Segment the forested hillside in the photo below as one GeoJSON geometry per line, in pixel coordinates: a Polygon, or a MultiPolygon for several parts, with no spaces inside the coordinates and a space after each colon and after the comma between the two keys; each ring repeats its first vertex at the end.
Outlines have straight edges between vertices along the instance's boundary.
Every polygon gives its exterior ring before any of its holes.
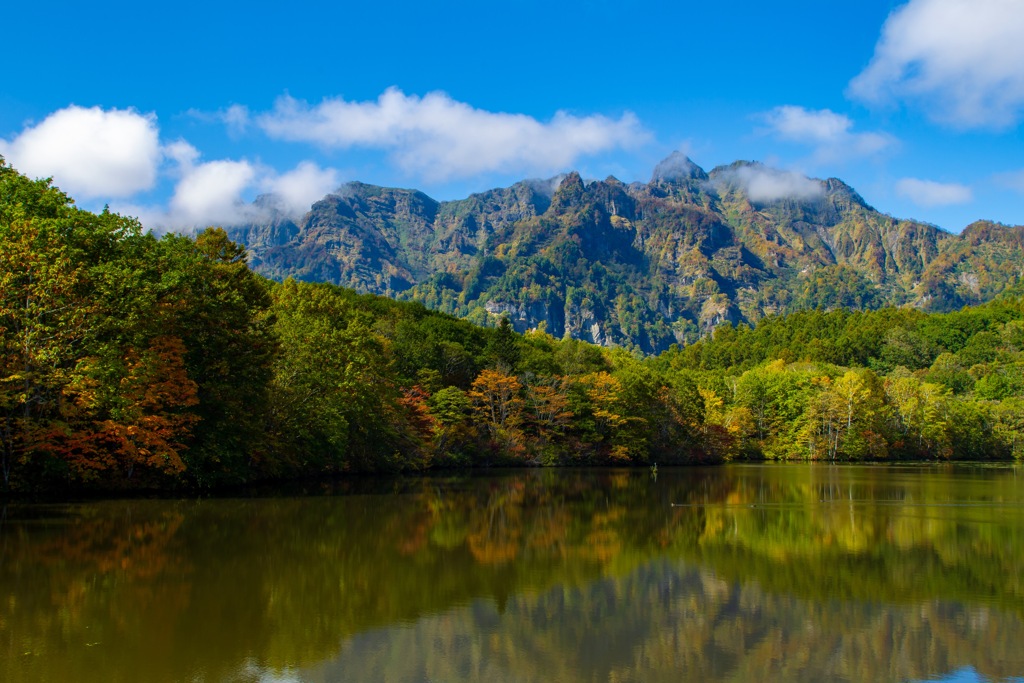
{"type": "MultiPolygon", "coordinates": [[[[132,219],[84,211],[46,181],[32,181],[0,163],[0,464],[3,490],[196,488],[299,476],[451,466],[673,463],[717,462],[737,458],[889,459],[1008,458],[1024,455],[1024,303],[1011,291],[986,305],[945,314],[887,308],[871,312],[811,312],[763,319],[754,329],[721,325],[710,339],[653,358],[535,331],[520,336],[508,322],[487,329],[422,306],[325,284],[268,281],[249,269],[246,250],[219,229],[157,238],[132,219]]],[[[582,183],[564,185],[552,202],[573,201],[565,192],[590,193],[582,183]]],[[[580,237],[580,249],[617,249],[616,243],[591,244],[580,237]]]]}
{"type": "Polygon", "coordinates": [[[723,322],[752,324],[766,316],[802,310],[912,305],[927,311],[942,312],[988,301],[1024,276],[1024,229],[978,221],[956,236],[933,226],[880,214],[839,179],[814,180],[743,161],[706,172],[678,153],[658,165],[649,183],[625,184],[613,178],[587,183],[576,173],[546,181],[526,181],[452,202],[437,202],[420,192],[351,183],[318,202],[298,221],[270,212],[264,223],[231,228],[228,235],[247,246],[255,270],[271,278],[326,282],[421,303],[489,327],[508,316],[517,332],[542,327],[551,334],[656,353],[675,343],[693,343],[723,322]]]}

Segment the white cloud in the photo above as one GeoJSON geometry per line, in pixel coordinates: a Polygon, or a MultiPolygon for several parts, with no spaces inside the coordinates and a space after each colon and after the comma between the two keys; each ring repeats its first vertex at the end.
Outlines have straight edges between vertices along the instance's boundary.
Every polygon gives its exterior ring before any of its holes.
{"type": "Polygon", "coordinates": [[[115,201],[109,203],[110,210],[124,216],[130,216],[138,219],[145,230],[150,230],[159,234],[175,228],[169,222],[166,210],[157,206],[137,204],[129,201],[115,201]]]}
{"type": "Polygon", "coordinates": [[[850,83],[850,95],[870,103],[908,102],[924,107],[932,119],[961,127],[983,127],[1004,128],[1017,124],[1024,110],[1024,4],[1019,0],[912,0],[889,15],[869,66],[850,83]]]}
{"type": "Polygon", "coordinates": [[[1018,171],[995,174],[994,178],[995,182],[1002,186],[1024,194],[1024,169],[1018,171]]]}
{"type": "Polygon", "coordinates": [[[780,139],[809,145],[815,148],[814,159],[819,162],[833,162],[851,158],[872,156],[894,145],[896,140],[890,135],[872,132],[852,132],[853,122],[849,117],[827,110],[809,110],[799,106],[787,105],[777,107],[763,116],[773,132],[780,139]]]}
{"type": "MultiPolygon", "coordinates": [[[[73,105],[52,113],[36,126],[30,126],[10,141],[0,139],[0,153],[19,171],[33,177],[53,177],[55,184],[74,198],[112,200],[114,210],[139,217],[146,227],[158,230],[187,229],[209,225],[231,225],[267,218],[266,209],[260,209],[245,199],[258,191],[270,193],[277,197],[276,208],[294,217],[307,212],[311,204],[339,186],[339,172],[305,161],[281,175],[267,166],[245,160],[220,160],[200,162],[201,152],[183,138],[162,145],[155,115],[115,109],[84,108],[73,105]],[[133,203],[129,197],[154,188],[159,180],[176,179],[173,194],[165,207],[133,203]]],[[[241,130],[248,120],[248,111],[242,105],[235,105],[218,114],[218,118],[241,130]]]]}
{"type": "Polygon", "coordinates": [[[270,206],[253,204],[246,198],[257,192],[271,193],[278,201],[272,206],[289,217],[296,218],[308,211],[313,202],[320,199],[339,185],[339,173],[334,169],[323,169],[305,160],[286,173],[277,174],[270,168],[244,160],[217,160],[197,164],[198,152],[190,144],[181,141],[165,147],[165,155],[178,161],[179,178],[167,208],[124,203],[111,207],[121,213],[138,217],[145,227],[160,232],[171,230],[190,231],[211,225],[230,226],[271,219],[270,206]]]}
{"type": "Polygon", "coordinates": [[[200,157],[200,152],[193,146],[189,143],[183,140],[178,140],[163,147],[162,150],[164,157],[173,161],[177,164],[179,170],[184,171],[191,168],[200,157]]]}
{"type": "Polygon", "coordinates": [[[322,169],[312,162],[303,161],[294,169],[281,175],[265,177],[261,182],[262,188],[280,199],[286,212],[293,216],[298,216],[308,211],[313,203],[337,188],[340,183],[338,172],[334,169],[322,169]]]}
{"type": "Polygon", "coordinates": [[[55,184],[70,195],[84,199],[100,197],[125,197],[152,188],[156,182],[161,155],[156,117],[152,114],[140,114],[133,110],[103,110],[98,107],[86,108],[72,105],[51,114],[38,124],[27,128],[10,141],[0,139],[0,151],[11,165],[30,177],[53,177],[55,184]]]}
{"type": "Polygon", "coordinates": [[[928,207],[943,206],[968,203],[973,200],[973,192],[969,187],[956,183],[942,183],[934,181],[911,178],[905,178],[898,181],[896,185],[896,190],[898,194],[910,200],[919,206],[928,207]]]}
{"type": "Polygon", "coordinates": [[[396,161],[404,170],[436,180],[495,171],[542,173],[564,170],[582,156],[643,143],[650,137],[634,115],[627,113],[617,120],[597,115],[579,117],[560,111],[546,124],[524,114],[497,113],[477,109],[437,91],[421,97],[408,95],[391,87],[375,101],[350,102],[340,98],[326,100],[315,107],[286,96],[279,99],[273,111],[257,117],[257,123],[271,137],[285,140],[311,142],[329,147],[344,148],[359,146],[391,150],[396,161]]]}
{"type": "Polygon", "coordinates": [[[224,111],[220,113],[220,118],[227,126],[230,132],[237,134],[241,134],[247,129],[250,122],[249,110],[245,105],[233,104],[224,111]]]}
{"type": "Polygon", "coordinates": [[[767,119],[777,133],[783,138],[803,142],[811,142],[819,144],[827,144],[848,134],[852,124],[848,117],[826,110],[811,111],[799,106],[788,105],[777,107],[767,115],[767,119]]]}
{"type": "Polygon", "coordinates": [[[188,231],[212,225],[227,226],[240,224],[259,217],[260,211],[244,199],[244,193],[251,189],[257,180],[259,169],[248,161],[219,160],[196,164],[198,153],[186,142],[167,147],[170,156],[178,155],[180,177],[167,207],[126,203],[115,204],[112,209],[120,213],[138,217],[145,228],[160,232],[172,230],[188,231]]]}
{"type": "Polygon", "coordinates": [[[751,201],[760,203],[786,199],[805,201],[817,199],[825,195],[822,183],[795,172],[775,169],[756,164],[744,166],[726,171],[717,182],[734,182],[746,193],[751,201]]]}
{"type": "Polygon", "coordinates": [[[215,111],[206,111],[194,108],[187,110],[186,114],[195,120],[205,123],[221,123],[225,125],[231,137],[237,137],[246,131],[251,123],[251,116],[247,106],[239,104],[233,104],[226,108],[215,111]]]}
{"type": "Polygon", "coordinates": [[[254,182],[257,170],[248,161],[218,160],[200,164],[189,168],[177,185],[170,203],[169,214],[180,226],[197,226],[209,224],[221,224],[228,225],[241,222],[246,206],[241,194],[254,182]]]}

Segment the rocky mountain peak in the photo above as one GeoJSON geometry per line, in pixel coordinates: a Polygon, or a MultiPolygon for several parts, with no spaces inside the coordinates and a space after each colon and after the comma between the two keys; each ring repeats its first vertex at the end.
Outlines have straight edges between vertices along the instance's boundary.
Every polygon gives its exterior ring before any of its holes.
{"type": "Polygon", "coordinates": [[[586,186],[582,178],[578,172],[572,171],[564,177],[553,195],[551,205],[555,209],[577,205],[581,202],[586,193],[586,186]]]}
{"type": "Polygon", "coordinates": [[[557,189],[556,193],[563,193],[568,192],[573,193],[583,190],[585,186],[584,182],[580,174],[576,171],[571,171],[563,178],[557,189]]]}
{"type": "Polygon", "coordinates": [[[841,180],[833,177],[824,181],[826,195],[834,200],[840,200],[850,204],[873,210],[857,192],[850,186],[841,180]]]}
{"type": "Polygon", "coordinates": [[[704,181],[708,179],[707,173],[682,152],[674,151],[670,156],[658,163],[653,172],[650,183],[655,184],[661,182],[684,182],[692,180],[704,181]]]}
{"type": "Polygon", "coordinates": [[[914,221],[900,221],[872,210],[852,188],[836,178],[822,180],[744,160],[705,172],[679,151],[658,164],[649,183],[624,184],[615,178],[586,182],[577,171],[546,180],[530,180],[441,203],[417,191],[350,183],[317,203],[301,218],[234,227],[230,234],[249,247],[252,265],[269,277],[327,281],[370,292],[416,300],[446,312],[492,323],[504,311],[521,330],[543,323],[554,336],[566,334],[601,344],[620,344],[652,352],[697,339],[725,321],[754,322],[764,316],[801,308],[874,307],[890,303],[948,310],[989,299],[1019,275],[1013,264],[1024,262],[1024,228],[978,222],[956,236],[914,221]]]}

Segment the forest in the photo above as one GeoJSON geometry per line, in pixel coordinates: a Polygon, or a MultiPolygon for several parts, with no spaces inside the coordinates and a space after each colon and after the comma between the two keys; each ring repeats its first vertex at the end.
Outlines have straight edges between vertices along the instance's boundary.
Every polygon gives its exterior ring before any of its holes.
{"type": "Polygon", "coordinates": [[[484,328],[423,307],[325,284],[267,280],[249,268],[246,250],[216,227],[195,234],[154,236],[133,218],[85,211],[47,180],[30,180],[0,160],[0,491],[195,490],[271,480],[361,472],[509,465],[613,465],[715,463],[738,459],[885,460],[1008,459],[1024,457],[1024,289],[1019,283],[989,303],[939,315],[908,308],[812,310],[760,320],[755,327],[722,325],[701,341],[651,356],[551,336],[542,328],[518,335],[504,319],[484,328]]]}

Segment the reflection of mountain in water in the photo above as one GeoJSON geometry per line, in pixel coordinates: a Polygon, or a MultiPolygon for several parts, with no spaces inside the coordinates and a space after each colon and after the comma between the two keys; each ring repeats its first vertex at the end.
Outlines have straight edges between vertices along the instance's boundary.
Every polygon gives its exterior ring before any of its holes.
{"type": "Polygon", "coordinates": [[[193,501],[121,501],[61,507],[10,507],[0,518],[0,679],[8,683],[50,680],[100,681],[259,680],[297,671],[310,680],[652,680],[684,675],[696,680],[758,680],[797,677],[883,681],[943,674],[971,664],[988,677],[1024,673],[1024,577],[1024,480],[1008,468],[977,469],[793,466],[663,469],[655,482],[646,471],[524,471],[496,476],[362,481],[300,497],[193,501]]]}
{"type": "Polygon", "coordinates": [[[970,666],[994,681],[1024,672],[1024,625],[987,607],[973,608],[942,600],[901,607],[855,602],[815,602],[766,593],[755,583],[729,584],[709,572],[667,562],[653,562],[620,579],[605,579],[577,588],[557,587],[540,594],[512,597],[500,612],[491,601],[482,601],[407,625],[368,632],[346,640],[336,658],[298,673],[302,681],[380,680],[395,681],[604,681],[902,681],[926,678],[970,666]]]}

